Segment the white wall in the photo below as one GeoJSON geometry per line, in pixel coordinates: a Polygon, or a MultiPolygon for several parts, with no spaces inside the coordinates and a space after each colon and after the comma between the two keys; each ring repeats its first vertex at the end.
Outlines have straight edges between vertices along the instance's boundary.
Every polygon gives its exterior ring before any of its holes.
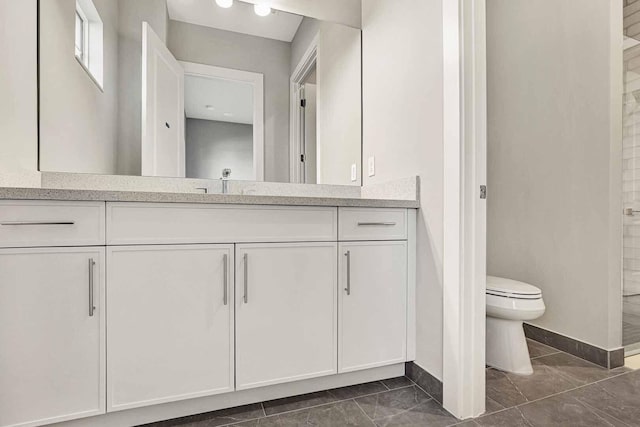
{"type": "Polygon", "coordinates": [[[606,349],[618,348],[621,344],[621,201],[622,21],[621,2],[570,0],[547,2],[524,0],[492,0],[487,2],[488,95],[488,273],[529,282],[540,287],[547,307],[547,313],[533,324],[606,349]]]}
{"type": "Polygon", "coordinates": [[[264,153],[265,181],[289,182],[289,92],[291,53],[291,44],[284,42],[235,33],[176,21],[170,21],[168,47],[178,60],[260,73],[264,74],[265,124],[264,153]]]}
{"type": "Polygon", "coordinates": [[[142,22],[147,21],[159,37],[166,42],[168,31],[168,14],[166,0],[118,0],[119,10],[118,39],[118,67],[119,77],[118,125],[117,173],[124,175],[141,175],[141,148],[142,74],[142,22]]]}
{"type": "Polygon", "coordinates": [[[78,62],[74,54],[75,8],[76,0],[48,0],[41,2],[40,45],[40,166],[42,171],[111,174],[116,173],[117,125],[118,46],[117,33],[118,3],[111,0],[93,0],[104,25],[104,90],[100,89],[78,62]]]}
{"type": "Polygon", "coordinates": [[[325,22],[321,24],[318,43],[317,70],[317,184],[352,185],[361,185],[362,105],[361,31],[347,26],[325,22]],[[354,163],[357,167],[357,180],[351,181],[351,168],[354,163]]]}
{"type": "Polygon", "coordinates": [[[0,72],[0,172],[37,171],[37,0],[0,0],[0,72]]]}
{"type": "Polygon", "coordinates": [[[222,170],[228,168],[232,170],[231,180],[253,180],[255,175],[253,165],[253,125],[194,119],[186,119],[186,178],[213,179],[219,179],[222,175],[222,170]]]}
{"type": "Polygon", "coordinates": [[[361,30],[347,26],[305,18],[292,42],[291,72],[293,73],[316,36],[318,45],[316,63],[317,85],[317,151],[315,159],[317,168],[317,184],[352,185],[361,185],[362,133],[361,125],[362,109],[362,46],[361,30]],[[351,181],[351,167],[354,163],[357,168],[356,181],[351,181]]]}
{"type": "Polygon", "coordinates": [[[417,364],[436,377],[442,379],[442,322],[443,186],[443,75],[442,0],[363,0],[363,124],[363,149],[365,169],[364,185],[373,184],[414,175],[420,176],[422,207],[418,216],[417,264],[417,364]],[[376,157],[376,177],[368,177],[366,171],[367,160],[371,155],[376,157]]]}
{"type": "Polygon", "coordinates": [[[320,30],[321,21],[312,18],[304,17],[291,43],[291,75],[294,72],[316,36],[317,36],[320,30]]]}

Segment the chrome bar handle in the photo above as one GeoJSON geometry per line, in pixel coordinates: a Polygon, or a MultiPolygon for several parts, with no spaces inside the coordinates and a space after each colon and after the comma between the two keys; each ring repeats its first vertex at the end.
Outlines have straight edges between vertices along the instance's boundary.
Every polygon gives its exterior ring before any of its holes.
{"type": "Polygon", "coordinates": [[[394,226],[398,224],[395,222],[358,222],[357,226],[394,226]]]}
{"type": "Polygon", "coordinates": [[[94,268],[96,263],[92,257],[89,261],[89,316],[93,318],[94,312],[96,308],[94,304],[94,268]]]}
{"type": "Polygon", "coordinates": [[[351,253],[352,252],[348,251],[344,254],[346,257],[347,261],[347,276],[346,281],[347,279],[347,286],[345,289],[347,296],[351,295],[351,253]]]}
{"type": "Polygon", "coordinates": [[[75,222],[70,221],[52,222],[27,221],[19,221],[17,222],[4,222],[0,223],[1,226],[48,226],[71,225],[75,225],[75,222]]]}
{"type": "Polygon", "coordinates": [[[247,304],[248,302],[248,255],[246,252],[244,255],[244,295],[243,300],[244,298],[244,303],[247,304]]]}
{"type": "Polygon", "coordinates": [[[223,260],[223,265],[224,263],[223,270],[223,302],[225,306],[228,305],[228,255],[224,253],[223,260]]]}

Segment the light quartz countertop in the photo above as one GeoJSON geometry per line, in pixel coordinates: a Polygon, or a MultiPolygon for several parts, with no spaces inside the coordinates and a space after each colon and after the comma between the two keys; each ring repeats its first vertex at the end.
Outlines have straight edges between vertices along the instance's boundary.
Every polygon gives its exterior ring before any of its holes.
{"type": "Polygon", "coordinates": [[[42,200],[126,202],[170,203],[230,204],[241,205],[275,205],[300,206],[364,207],[395,208],[419,208],[420,204],[418,200],[399,200],[376,198],[322,197],[298,196],[219,194],[185,193],[152,192],[140,191],[116,191],[36,188],[17,188],[1,187],[0,192],[0,200],[42,200]]]}
{"type": "Polygon", "coordinates": [[[238,205],[267,205],[402,208],[419,208],[419,178],[415,176],[366,186],[312,185],[241,181],[228,181],[229,194],[222,194],[222,184],[220,180],[96,175],[65,173],[38,172],[19,174],[0,174],[0,200],[46,200],[169,203],[231,204],[238,205]]]}

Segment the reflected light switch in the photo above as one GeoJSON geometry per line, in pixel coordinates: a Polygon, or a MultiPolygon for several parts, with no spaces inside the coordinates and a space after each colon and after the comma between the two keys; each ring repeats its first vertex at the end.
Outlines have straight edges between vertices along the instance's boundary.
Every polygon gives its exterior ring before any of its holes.
{"type": "Polygon", "coordinates": [[[368,173],[369,177],[375,176],[375,157],[369,157],[368,162],[368,173]]]}

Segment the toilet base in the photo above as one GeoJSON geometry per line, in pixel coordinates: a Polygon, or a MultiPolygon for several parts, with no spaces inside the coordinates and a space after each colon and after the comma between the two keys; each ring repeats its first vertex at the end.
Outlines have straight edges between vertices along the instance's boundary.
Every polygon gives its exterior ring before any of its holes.
{"type": "Polygon", "coordinates": [[[508,320],[490,317],[486,317],[486,364],[500,370],[521,375],[531,375],[533,371],[523,327],[523,322],[516,320],[508,320]]]}

